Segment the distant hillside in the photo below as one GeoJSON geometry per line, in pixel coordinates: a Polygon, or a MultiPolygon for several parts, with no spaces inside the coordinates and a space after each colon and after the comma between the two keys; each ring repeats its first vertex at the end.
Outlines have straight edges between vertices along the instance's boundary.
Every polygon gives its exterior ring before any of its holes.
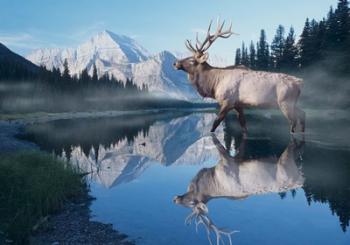
{"type": "Polygon", "coordinates": [[[26,77],[30,76],[31,73],[34,77],[34,75],[38,73],[39,73],[40,68],[31,62],[19,55],[13,52],[0,42],[0,78],[5,79],[14,79],[21,78],[21,76],[26,77]]]}

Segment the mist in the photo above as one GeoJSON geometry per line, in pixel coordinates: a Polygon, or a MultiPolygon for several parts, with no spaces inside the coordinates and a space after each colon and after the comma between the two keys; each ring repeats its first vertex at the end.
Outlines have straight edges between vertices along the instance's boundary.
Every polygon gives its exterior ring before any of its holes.
{"type": "Polygon", "coordinates": [[[347,74],[338,73],[335,71],[330,69],[329,67],[337,67],[341,60],[334,60],[330,63],[327,59],[327,65],[321,61],[309,67],[304,69],[299,75],[304,79],[304,84],[301,95],[300,102],[304,108],[331,109],[346,109],[350,107],[350,100],[349,96],[350,90],[350,78],[347,74]]]}
{"type": "MultiPolygon", "coordinates": [[[[183,108],[194,107],[193,103],[170,98],[163,97],[148,92],[142,93],[136,93],[125,89],[119,90],[98,89],[86,87],[79,90],[69,91],[64,91],[56,89],[52,86],[41,82],[33,81],[4,81],[0,82],[0,113],[20,113],[49,112],[53,113],[58,112],[104,111],[111,110],[124,110],[170,108],[183,108]]],[[[200,107],[205,105],[196,105],[200,107]]]]}

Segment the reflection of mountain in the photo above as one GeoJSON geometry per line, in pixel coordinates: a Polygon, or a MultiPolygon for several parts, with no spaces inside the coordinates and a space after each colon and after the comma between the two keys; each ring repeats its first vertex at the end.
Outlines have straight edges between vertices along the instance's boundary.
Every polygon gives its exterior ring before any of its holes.
{"type": "Polygon", "coordinates": [[[120,140],[107,146],[99,145],[97,150],[93,148],[87,153],[82,150],[80,146],[73,146],[70,154],[70,158],[73,164],[85,171],[92,173],[91,177],[105,186],[109,187],[135,179],[150,165],[156,163],[165,165],[180,164],[199,164],[216,157],[217,155],[209,137],[205,137],[202,132],[208,132],[209,128],[214,117],[213,114],[200,115],[198,114],[176,118],[166,123],[161,122],[157,122],[147,128],[147,133],[138,133],[129,141],[125,139],[120,140]],[[204,128],[208,130],[201,130],[204,128]]]}
{"type": "Polygon", "coordinates": [[[157,121],[168,120],[173,117],[185,115],[186,113],[181,112],[161,113],[154,112],[156,113],[129,115],[128,114],[117,117],[74,119],[55,120],[50,122],[33,124],[26,127],[26,134],[24,138],[30,141],[36,142],[42,149],[51,152],[53,151],[57,154],[61,154],[63,149],[66,153],[69,159],[73,146],[80,146],[85,154],[89,155],[91,148],[98,150],[100,145],[109,146],[114,143],[125,139],[130,143],[139,133],[146,135],[150,126],[157,121]]]}
{"type": "Polygon", "coordinates": [[[91,177],[107,187],[130,181],[138,177],[150,164],[155,163],[166,165],[179,164],[198,164],[217,157],[217,154],[209,138],[204,136],[209,130],[215,114],[192,114],[186,117],[184,112],[170,112],[168,113],[156,113],[152,115],[125,116],[117,118],[109,118],[74,120],[59,120],[27,127],[26,139],[36,142],[41,148],[47,151],[52,151],[69,159],[83,170],[92,173],[91,177]]]}
{"type": "MultiPolygon", "coordinates": [[[[94,149],[91,149],[90,153],[86,156],[79,146],[73,148],[70,159],[73,165],[77,166],[84,171],[91,173],[90,178],[102,184],[107,187],[110,187],[124,182],[128,182],[138,177],[151,163],[148,157],[136,155],[131,155],[127,153],[122,153],[118,154],[112,150],[105,150],[105,148],[101,146],[99,149],[99,154],[97,157],[94,149]]],[[[120,141],[121,145],[128,145],[127,140],[120,141]]],[[[116,150],[115,148],[112,149],[116,150]]]]}

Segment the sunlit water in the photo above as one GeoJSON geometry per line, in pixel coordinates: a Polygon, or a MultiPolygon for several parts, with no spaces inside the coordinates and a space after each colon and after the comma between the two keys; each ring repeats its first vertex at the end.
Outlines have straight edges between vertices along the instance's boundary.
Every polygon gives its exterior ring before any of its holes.
{"type": "Polygon", "coordinates": [[[35,142],[43,149],[70,160],[73,165],[90,174],[88,178],[91,185],[91,194],[97,199],[91,204],[92,219],[106,223],[112,223],[116,229],[126,234],[138,244],[209,244],[209,239],[215,244],[218,236],[227,245],[232,238],[232,244],[350,244],[349,224],[350,216],[350,177],[349,116],[343,111],[309,111],[307,130],[304,144],[301,135],[296,135],[294,141],[290,137],[285,120],[274,112],[266,111],[259,113],[252,112],[247,116],[250,132],[248,138],[244,139],[233,115],[212,136],[208,132],[216,114],[208,113],[166,112],[143,115],[106,118],[63,120],[35,123],[27,127],[25,138],[35,142]],[[195,215],[187,220],[189,224],[184,223],[191,213],[195,215]]]}

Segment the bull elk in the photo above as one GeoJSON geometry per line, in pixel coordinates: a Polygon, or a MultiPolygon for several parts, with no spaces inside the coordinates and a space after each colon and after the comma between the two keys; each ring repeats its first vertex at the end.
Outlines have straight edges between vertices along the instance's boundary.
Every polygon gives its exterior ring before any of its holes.
{"type": "Polygon", "coordinates": [[[195,47],[188,39],[185,43],[186,47],[190,50],[193,55],[184,59],[176,61],[173,65],[177,70],[182,70],[186,72],[190,81],[202,97],[208,97],[214,99],[219,103],[220,107],[219,113],[212,126],[211,132],[214,132],[230,110],[236,110],[239,122],[244,133],[247,133],[246,122],[243,109],[249,107],[279,108],[288,120],[290,125],[290,132],[294,133],[298,122],[301,126],[301,131],[305,132],[305,112],[296,106],[300,94],[303,81],[296,77],[281,73],[277,73],[260,71],[255,71],[241,65],[222,68],[213,67],[207,63],[209,55],[206,51],[219,38],[228,38],[234,33],[231,31],[232,23],[226,32],[223,29],[225,22],[221,24],[218,21],[216,33],[212,34],[210,33],[212,22],[210,23],[205,40],[200,42],[197,35],[195,47]]]}

